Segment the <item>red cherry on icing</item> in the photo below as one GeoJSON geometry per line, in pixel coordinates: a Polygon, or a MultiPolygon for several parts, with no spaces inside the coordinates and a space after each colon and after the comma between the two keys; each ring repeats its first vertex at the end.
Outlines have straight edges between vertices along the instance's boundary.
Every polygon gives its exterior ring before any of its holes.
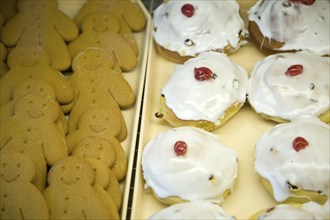
{"type": "Polygon", "coordinates": [[[177,156],[184,156],[186,154],[187,150],[187,144],[183,141],[177,141],[174,145],[174,150],[177,156]]]}
{"type": "Polygon", "coordinates": [[[295,76],[301,74],[303,71],[303,65],[299,64],[295,64],[297,65],[293,65],[289,67],[285,73],[288,76],[295,76]]]}
{"type": "Polygon", "coordinates": [[[194,76],[196,80],[201,81],[207,80],[215,77],[216,76],[209,68],[205,67],[201,67],[197,68],[195,66],[194,71],[194,76]]]}
{"type": "Polygon", "coordinates": [[[298,152],[303,149],[307,147],[309,144],[307,140],[302,137],[296,137],[293,141],[292,146],[295,151],[298,152]]]}
{"type": "Polygon", "coordinates": [[[316,0],[290,0],[291,2],[296,3],[301,3],[308,6],[314,4],[316,0]]]}
{"type": "Polygon", "coordinates": [[[305,5],[310,5],[314,4],[316,0],[301,0],[301,3],[305,5]]]}
{"type": "Polygon", "coordinates": [[[181,8],[181,10],[182,14],[183,14],[187,17],[192,17],[194,14],[195,9],[193,5],[189,4],[184,4],[181,8]]]}

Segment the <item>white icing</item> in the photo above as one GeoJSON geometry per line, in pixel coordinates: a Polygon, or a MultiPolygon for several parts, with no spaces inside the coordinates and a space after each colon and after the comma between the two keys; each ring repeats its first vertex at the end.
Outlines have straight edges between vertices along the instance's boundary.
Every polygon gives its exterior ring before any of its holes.
{"type": "Polygon", "coordinates": [[[256,145],[256,153],[255,169],[258,174],[269,181],[273,189],[274,197],[277,202],[283,202],[292,195],[289,189],[287,182],[300,188],[306,190],[319,191],[323,194],[329,196],[330,167],[329,148],[330,133],[328,125],[313,117],[302,117],[293,122],[277,125],[271,130],[263,134],[258,141],[256,145]],[[305,148],[297,152],[292,146],[293,140],[298,136],[302,137],[308,141],[309,145],[305,148]]]}
{"type": "Polygon", "coordinates": [[[316,0],[314,4],[308,6],[301,3],[293,3],[288,0],[259,0],[248,12],[250,21],[256,22],[260,30],[264,36],[270,39],[274,39],[277,41],[286,43],[279,50],[294,50],[309,49],[321,55],[325,55],[330,54],[330,33],[329,26],[330,28],[329,17],[330,1],[326,0],[316,0]]]}
{"type": "Polygon", "coordinates": [[[170,78],[164,87],[161,92],[166,97],[166,104],[174,113],[179,119],[188,120],[207,120],[219,124],[221,116],[223,115],[227,108],[236,103],[244,103],[246,99],[248,80],[248,75],[244,69],[232,62],[230,58],[224,54],[215,52],[204,52],[197,57],[189,60],[182,65],[178,65],[174,70],[170,78]],[[194,76],[194,67],[206,67],[212,70],[218,77],[203,81],[196,80],[194,76]]]}
{"type": "Polygon", "coordinates": [[[209,202],[203,201],[198,201],[194,202],[189,202],[176,204],[168,207],[162,210],[161,210],[150,217],[149,220],[162,219],[162,220],[177,219],[207,219],[230,220],[235,220],[237,219],[233,216],[228,215],[220,206],[209,202]]]}
{"type": "Polygon", "coordinates": [[[298,220],[307,219],[324,219],[324,220],[329,218],[329,213],[326,209],[326,207],[314,202],[309,202],[304,204],[300,207],[295,207],[285,204],[280,204],[275,207],[275,208],[268,212],[259,216],[258,220],[269,219],[300,219],[298,220]]]}
{"type": "Polygon", "coordinates": [[[223,193],[227,190],[233,191],[234,182],[238,174],[237,154],[230,148],[221,143],[218,137],[211,133],[198,128],[188,127],[180,127],[166,130],[158,135],[148,142],[143,151],[142,158],[142,163],[143,175],[146,182],[146,188],[151,187],[160,199],[175,196],[188,201],[208,200],[217,203],[223,202],[223,193]],[[187,153],[183,156],[177,156],[174,150],[174,144],[178,141],[184,141],[187,145],[187,153]]]}
{"type": "Polygon", "coordinates": [[[235,1],[172,1],[170,0],[160,5],[154,12],[153,20],[154,24],[154,28],[153,35],[156,42],[168,50],[177,52],[183,56],[194,56],[205,51],[222,49],[229,44],[236,49],[246,43],[246,41],[239,42],[239,33],[242,29],[241,35],[248,35],[245,25],[239,14],[239,4],[235,1]],[[192,4],[196,11],[192,17],[187,17],[181,13],[181,7],[186,4],[192,4]],[[192,46],[188,46],[183,43],[188,39],[192,40],[195,44],[192,46]]]}
{"type": "Polygon", "coordinates": [[[300,115],[311,115],[317,117],[329,109],[329,74],[330,58],[319,56],[307,51],[301,51],[303,52],[277,54],[269,56],[255,64],[249,81],[248,96],[248,100],[257,112],[272,116],[279,117],[288,120],[292,120],[300,115]],[[302,64],[304,69],[302,74],[295,76],[287,76],[285,73],[290,66],[296,64],[302,64]]]}

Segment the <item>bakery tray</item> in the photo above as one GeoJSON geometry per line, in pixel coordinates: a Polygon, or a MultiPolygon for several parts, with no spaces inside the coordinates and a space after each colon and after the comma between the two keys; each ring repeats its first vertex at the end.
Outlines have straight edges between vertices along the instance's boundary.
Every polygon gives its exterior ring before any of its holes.
{"type": "MultiPolygon", "coordinates": [[[[134,106],[131,107],[122,111],[126,123],[127,129],[127,136],[125,140],[120,143],[125,150],[128,162],[127,172],[125,180],[121,182],[121,186],[123,198],[122,197],[121,219],[126,219],[128,204],[130,193],[130,186],[132,174],[136,141],[138,134],[137,132],[139,123],[143,92],[144,85],[146,73],[146,69],[150,39],[151,23],[151,18],[149,13],[142,2],[143,1],[136,1],[143,11],[146,17],[147,22],[146,27],[143,31],[135,33],[134,34],[139,50],[138,61],[136,67],[131,71],[123,73],[124,76],[131,86],[134,92],[136,99],[134,106]]],[[[69,16],[69,17],[73,18],[82,6],[82,5],[88,1],[85,0],[58,0],[59,9],[69,16]]]]}
{"type": "MultiPolygon", "coordinates": [[[[269,130],[275,126],[274,122],[263,120],[250,107],[248,103],[245,103],[244,107],[232,118],[228,122],[218,129],[212,132],[220,138],[224,144],[228,145],[237,152],[239,163],[239,176],[232,193],[224,201],[221,206],[228,214],[236,216],[237,219],[247,219],[254,213],[260,210],[276,205],[276,203],[264,188],[259,178],[254,170],[254,155],[255,145],[258,139],[264,132],[269,130]]],[[[169,61],[160,56],[156,49],[155,44],[151,35],[150,40],[149,55],[147,67],[145,91],[142,107],[140,131],[137,147],[136,166],[133,187],[134,191],[131,203],[130,219],[146,219],[156,212],[168,206],[157,201],[152,193],[144,188],[145,182],[143,178],[141,164],[141,157],[144,146],[159,133],[172,127],[166,121],[155,117],[155,113],[159,110],[160,92],[172,73],[172,71],[177,64],[169,61]]],[[[263,58],[267,55],[262,53],[257,46],[250,42],[241,48],[230,56],[233,61],[245,68],[248,73],[250,73],[255,63],[263,58]]],[[[256,2],[253,0],[239,0],[241,14],[247,25],[247,10],[256,2]]]]}

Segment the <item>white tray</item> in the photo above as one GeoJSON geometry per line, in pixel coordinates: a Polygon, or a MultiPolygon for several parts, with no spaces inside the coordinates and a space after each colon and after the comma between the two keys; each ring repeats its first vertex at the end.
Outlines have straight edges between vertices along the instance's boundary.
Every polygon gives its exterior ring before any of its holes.
{"type": "MultiPolygon", "coordinates": [[[[239,178],[235,185],[233,193],[227,197],[221,206],[227,213],[235,216],[239,219],[247,219],[254,213],[261,209],[268,208],[276,204],[276,203],[264,188],[254,170],[254,154],[255,144],[261,134],[273,127],[275,123],[261,119],[254,113],[247,102],[239,113],[232,118],[224,125],[213,132],[227,145],[231,147],[237,152],[239,161],[239,178]]],[[[143,106],[140,137],[138,147],[137,163],[132,202],[131,219],[146,219],[159,210],[168,206],[157,201],[153,194],[144,189],[145,182],[142,175],[141,162],[141,156],[144,146],[154,137],[159,133],[172,127],[166,121],[156,118],[155,114],[159,109],[160,91],[170,76],[176,64],[169,61],[160,56],[155,47],[152,37],[150,39],[149,57],[148,61],[145,92],[143,106]]],[[[255,63],[267,56],[259,51],[255,45],[249,43],[230,56],[232,60],[243,67],[250,73],[255,63]]],[[[253,0],[240,0],[242,18],[247,22],[247,10],[256,2],[253,0]]]]}
{"type": "MultiPolygon", "coordinates": [[[[134,158],[135,146],[136,146],[137,134],[140,116],[140,112],[142,101],[143,90],[146,73],[146,69],[148,54],[148,50],[150,41],[151,21],[150,15],[144,6],[141,1],[137,0],[137,2],[143,11],[145,15],[147,20],[146,27],[143,32],[133,33],[137,43],[139,50],[138,60],[137,65],[132,71],[123,73],[124,76],[131,86],[134,92],[136,99],[134,106],[122,111],[126,124],[128,131],[127,136],[125,140],[120,143],[125,150],[128,162],[128,167],[126,176],[125,180],[121,182],[121,186],[123,198],[122,206],[121,211],[121,219],[126,219],[127,212],[129,199],[130,190],[130,186],[132,174],[134,158]]],[[[58,0],[59,9],[69,16],[69,17],[73,18],[82,6],[88,0],[58,0]]]]}

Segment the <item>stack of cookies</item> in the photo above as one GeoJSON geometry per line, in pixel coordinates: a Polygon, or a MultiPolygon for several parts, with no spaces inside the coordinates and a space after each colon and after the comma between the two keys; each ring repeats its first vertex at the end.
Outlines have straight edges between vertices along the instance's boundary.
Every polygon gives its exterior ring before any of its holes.
{"type": "Polygon", "coordinates": [[[1,30],[1,87],[0,91],[1,111],[0,123],[1,127],[1,197],[1,219],[17,219],[22,217],[32,219],[120,219],[119,212],[122,205],[122,193],[119,183],[125,179],[127,168],[127,158],[121,143],[127,136],[127,129],[122,110],[132,107],[135,103],[135,94],[129,83],[123,76],[123,72],[129,72],[137,66],[138,48],[133,32],[145,30],[146,19],[139,5],[130,1],[91,1],[84,4],[74,19],[58,9],[57,0],[13,0],[1,2],[1,9],[11,8],[13,12],[1,10],[0,20],[1,30]]]}

